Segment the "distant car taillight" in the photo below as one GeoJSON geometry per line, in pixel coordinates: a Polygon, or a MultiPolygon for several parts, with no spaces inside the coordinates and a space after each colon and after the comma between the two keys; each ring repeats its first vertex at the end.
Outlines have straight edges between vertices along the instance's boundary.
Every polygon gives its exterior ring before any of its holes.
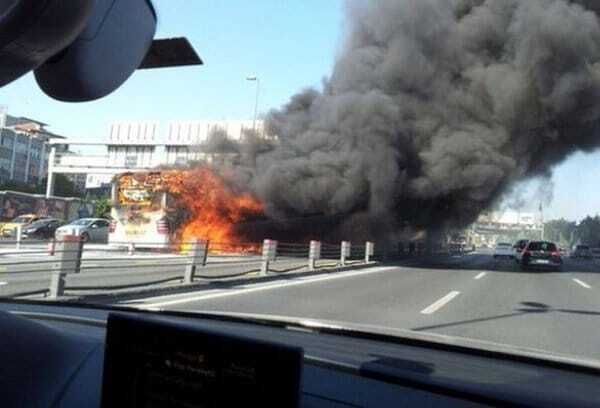
{"type": "Polygon", "coordinates": [[[163,219],[157,221],[157,232],[160,234],[168,234],[169,232],[169,225],[167,220],[163,219]]]}
{"type": "Polygon", "coordinates": [[[560,258],[561,254],[559,253],[561,252],[555,251],[551,253],[551,256],[555,258],[560,258]]]}
{"type": "Polygon", "coordinates": [[[109,233],[114,233],[116,229],[117,223],[117,221],[112,219],[109,225],[109,233]]]}
{"type": "Polygon", "coordinates": [[[527,250],[524,250],[523,253],[523,257],[527,257],[531,256],[531,252],[527,250]]]}

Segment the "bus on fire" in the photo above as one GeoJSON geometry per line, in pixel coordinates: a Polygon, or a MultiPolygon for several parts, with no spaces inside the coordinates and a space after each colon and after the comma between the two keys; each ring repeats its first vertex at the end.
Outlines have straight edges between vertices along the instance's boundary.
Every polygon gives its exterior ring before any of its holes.
{"type": "Polygon", "coordinates": [[[112,219],[109,232],[109,244],[116,246],[125,246],[133,244],[137,247],[146,248],[167,248],[170,242],[171,223],[169,219],[169,206],[171,199],[167,191],[161,172],[132,172],[117,175],[113,181],[112,188],[112,206],[111,215],[112,219]]]}

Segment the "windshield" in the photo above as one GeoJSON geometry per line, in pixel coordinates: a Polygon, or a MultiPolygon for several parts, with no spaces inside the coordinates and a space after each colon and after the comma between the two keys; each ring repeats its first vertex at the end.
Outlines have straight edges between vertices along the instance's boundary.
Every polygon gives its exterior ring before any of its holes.
{"type": "Polygon", "coordinates": [[[80,220],[76,220],[68,224],[68,225],[75,226],[87,226],[93,222],[93,220],[87,219],[78,219],[80,220]]]}
{"type": "Polygon", "coordinates": [[[557,249],[555,244],[546,242],[532,242],[528,245],[527,249],[530,251],[556,251],[557,249]]]}
{"type": "Polygon", "coordinates": [[[30,226],[32,228],[37,228],[45,226],[52,222],[52,220],[41,220],[31,223],[30,226]]]}
{"type": "Polygon", "coordinates": [[[15,218],[12,222],[12,223],[19,224],[24,224],[30,222],[33,218],[30,216],[22,216],[15,218]]]}
{"type": "Polygon", "coordinates": [[[118,51],[79,56],[101,73],[85,79],[76,59],[59,54],[34,75],[26,75],[0,88],[0,296],[7,299],[70,300],[84,304],[110,298],[102,304],[155,310],[267,315],[285,319],[322,320],[379,331],[402,329],[448,336],[454,342],[469,339],[600,361],[600,214],[600,7],[590,0],[496,0],[492,1],[404,0],[211,1],[153,0],[158,17],[156,40],[187,37],[190,48],[182,60],[174,43],[159,43],[140,49],[125,82],[101,95],[95,94],[110,73],[126,64],[118,51]],[[25,214],[72,221],[69,225],[21,233],[13,224],[31,221],[25,214]],[[149,65],[162,52],[174,66],[149,65]],[[61,253],[75,253],[81,262],[59,262],[61,253]],[[80,95],[57,95],[87,86],[80,95]],[[189,56],[197,52],[203,65],[189,56]]]}

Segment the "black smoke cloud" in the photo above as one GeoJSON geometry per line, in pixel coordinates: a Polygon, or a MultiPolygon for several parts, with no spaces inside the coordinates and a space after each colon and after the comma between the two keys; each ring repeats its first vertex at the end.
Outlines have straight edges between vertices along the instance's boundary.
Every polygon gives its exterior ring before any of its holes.
{"type": "Polygon", "coordinates": [[[595,149],[600,143],[600,39],[599,6],[596,1],[538,0],[379,0],[347,2],[346,38],[331,75],[324,83],[322,91],[310,89],[293,96],[287,105],[268,114],[269,128],[280,137],[280,147],[257,158],[255,167],[246,173],[253,190],[266,202],[268,215],[278,219],[295,218],[313,214],[335,215],[347,214],[347,229],[364,231],[368,236],[406,225],[418,228],[465,225],[490,206],[516,181],[547,174],[573,151],[595,149]]]}

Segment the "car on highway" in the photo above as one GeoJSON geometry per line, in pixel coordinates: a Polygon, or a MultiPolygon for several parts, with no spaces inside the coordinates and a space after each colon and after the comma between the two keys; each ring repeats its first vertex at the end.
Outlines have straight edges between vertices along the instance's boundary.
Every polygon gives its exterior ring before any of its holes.
{"type": "Polygon", "coordinates": [[[39,216],[35,214],[24,214],[15,218],[10,222],[3,225],[0,231],[0,235],[4,237],[15,237],[15,231],[18,226],[20,226],[24,229],[26,227],[39,220],[46,219],[46,217],[39,216]]]}
{"type": "Polygon", "coordinates": [[[589,246],[587,245],[579,244],[574,247],[572,253],[571,251],[570,257],[575,259],[579,258],[580,259],[591,259],[593,258],[593,254],[589,246]]]}
{"type": "Polygon", "coordinates": [[[57,229],[55,235],[57,240],[66,235],[71,235],[80,236],[84,242],[108,242],[109,226],[109,220],[100,218],[83,218],[74,221],[57,229]]]}
{"type": "Polygon", "coordinates": [[[25,227],[22,232],[22,237],[25,238],[48,239],[54,237],[57,228],[58,228],[63,224],[60,220],[53,218],[48,218],[46,219],[38,220],[25,227]]]}
{"type": "Polygon", "coordinates": [[[515,252],[513,248],[513,245],[509,243],[505,243],[501,242],[502,243],[497,243],[494,249],[493,257],[496,259],[500,259],[504,258],[509,259],[514,259],[515,257],[515,252]]]}
{"type": "Polygon", "coordinates": [[[560,270],[562,266],[563,262],[561,255],[556,244],[548,241],[530,241],[522,252],[521,256],[520,265],[523,270],[534,269],[545,269],[560,270]]]}
{"type": "Polygon", "coordinates": [[[529,242],[530,241],[526,239],[522,239],[518,241],[513,245],[513,249],[515,254],[515,259],[517,262],[521,262],[522,253],[525,248],[529,242]]]}

